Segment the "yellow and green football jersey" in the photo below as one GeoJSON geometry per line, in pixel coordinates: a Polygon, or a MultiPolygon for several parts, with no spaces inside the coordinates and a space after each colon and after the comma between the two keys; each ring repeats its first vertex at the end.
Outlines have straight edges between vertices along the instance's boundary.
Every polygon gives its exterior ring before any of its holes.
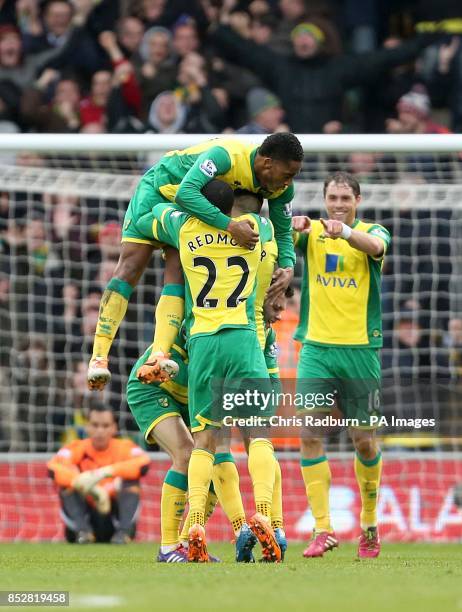
{"type": "Polygon", "coordinates": [[[257,333],[260,346],[264,349],[266,342],[266,326],[264,318],[264,313],[263,306],[267,291],[270,285],[278,257],[278,249],[276,240],[272,239],[262,243],[261,259],[257,272],[257,278],[255,302],[255,317],[257,328],[257,333]]]}
{"type": "Polygon", "coordinates": [[[262,244],[272,239],[272,229],[268,220],[253,214],[242,215],[238,220],[251,219],[261,237],[254,250],[249,250],[237,245],[228,232],[217,229],[171,206],[161,204],[153,208],[153,214],[161,228],[165,241],[179,249],[181,262],[185,278],[185,320],[188,337],[214,334],[224,328],[247,328],[256,330],[255,313],[256,276],[262,253],[262,244]]]}
{"type": "Polygon", "coordinates": [[[148,170],[142,178],[130,203],[125,225],[140,223],[140,219],[150,212],[153,206],[163,201],[175,203],[184,210],[204,222],[218,229],[225,230],[231,220],[201,194],[201,190],[207,183],[216,178],[225,182],[235,189],[241,189],[260,194],[268,200],[269,216],[274,226],[275,236],[279,250],[279,266],[284,267],[294,267],[295,256],[291,234],[291,202],[294,196],[294,189],[293,185],[274,192],[266,192],[259,183],[254,171],[254,160],[258,150],[258,146],[231,138],[216,138],[183,150],[174,150],[163,156],[158,163],[148,170]]]}
{"type": "MultiPolygon", "coordinates": [[[[302,287],[299,324],[294,336],[297,340],[307,343],[336,346],[350,346],[377,348],[382,346],[381,302],[380,286],[383,257],[374,258],[350,246],[346,240],[325,238],[321,221],[313,221],[310,234],[295,234],[295,245],[302,251],[305,260],[302,287]]],[[[386,251],[391,239],[389,232],[382,225],[366,223],[357,219],[351,227],[356,230],[366,232],[383,240],[386,251]]]]}

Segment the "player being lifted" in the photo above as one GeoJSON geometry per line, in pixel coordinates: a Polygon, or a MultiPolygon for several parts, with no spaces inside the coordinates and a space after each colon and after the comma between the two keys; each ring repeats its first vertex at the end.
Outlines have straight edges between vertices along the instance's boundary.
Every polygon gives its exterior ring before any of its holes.
{"type": "MultiPolygon", "coordinates": [[[[256,332],[254,304],[256,274],[261,256],[261,243],[272,238],[272,227],[267,221],[256,215],[243,215],[236,220],[252,220],[258,236],[258,243],[250,250],[238,245],[227,230],[218,230],[171,206],[159,205],[152,210],[162,229],[179,248],[181,262],[185,277],[185,292],[186,296],[185,319],[188,341],[189,366],[188,397],[190,421],[194,444],[188,469],[190,520],[188,559],[194,562],[208,562],[208,556],[204,530],[207,496],[212,476],[216,443],[214,431],[221,426],[222,412],[214,412],[217,397],[214,383],[220,382],[221,391],[227,384],[240,390],[243,380],[259,381],[263,388],[270,392],[269,376],[256,332]]],[[[271,526],[271,502],[275,478],[275,463],[272,445],[267,439],[253,439],[249,449],[249,468],[253,484],[257,513],[250,521],[250,526],[268,554],[278,561],[282,555],[271,526]]],[[[222,213],[230,214],[232,202],[222,201],[222,213]]]]}
{"type": "MultiPolygon", "coordinates": [[[[233,220],[208,201],[201,193],[202,187],[214,178],[220,178],[234,189],[241,188],[263,195],[269,201],[269,215],[274,227],[279,250],[279,265],[272,290],[273,295],[285,291],[292,278],[295,257],[291,236],[291,202],[294,192],[292,182],[301,167],[303,151],[298,139],[291,133],[279,133],[268,136],[260,147],[234,139],[214,139],[184,150],[169,152],[143,176],[128,207],[123,224],[121,254],[112,279],[108,284],[101,300],[100,311],[88,373],[88,381],[90,389],[102,389],[110,379],[108,364],[108,354],[118,328],[125,315],[129,298],[146,267],[154,249],[160,247],[154,236],[152,208],[159,203],[174,202],[187,212],[217,229],[227,230],[238,245],[248,248],[254,246],[259,239],[253,219],[233,220]]],[[[184,312],[183,296],[162,294],[156,310],[156,320],[161,322],[157,327],[149,363],[158,368],[176,337],[184,312]]],[[[176,253],[172,250],[167,250],[164,285],[183,283],[182,273],[176,253]]]]}
{"type": "MultiPolygon", "coordinates": [[[[305,257],[299,324],[294,337],[303,343],[297,373],[297,392],[323,394],[327,403],[320,409],[324,414],[332,409],[332,394],[335,394],[337,406],[346,418],[359,419],[360,426],[349,429],[355,449],[355,471],[362,502],[360,522],[362,531],[359,543],[358,557],[377,557],[380,551],[380,543],[377,525],[377,501],[382,465],[382,460],[374,429],[370,424],[370,417],[380,411],[381,373],[379,350],[382,344],[381,301],[380,288],[383,259],[390,240],[389,232],[380,225],[363,222],[355,216],[361,199],[359,183],[349,173],[339,172],[326,178],[324,185],[324,197],[328,220],[311,221],[308,217],[294,217],[295,243],[305,257]]],[[[312,541],[303,553],[305,557],[318,557],[339,545],[330,523],[329,504],[330,468],[323,449],[322,432],[318,429],[305,430],[301,445],[301,468],[308,499],[315,521],[315,529],[312,541]]]]}
{"type": "MultiPolygon", "coordinates": [[[[149,357],[150,348],[143,354],[132,369],[127,388],[127,401],[134,416],[148,443],[155,440],[170,456],[173,463],[164,480],[161,499],[161,547],[157,560],[161,562],[185,562],[187,558],[187,546],[189,523],[187,518],[180,535],[179,528],[186,500],[188,484],[187,476],[188,464],[194,442],[187,428],[189,421],[187,401],[188,363],[184,334],[180,332],[171,349],[171,358],[178,364],[178,373],[174,380],[160,383],[152,379],[152,372],[148,370],[145,377],[144,366],[149,357]],[[154,384],[142,384],[139,379],[149,382],[154,384]],[[140,369],[143,375],[138,378],[137,373],[140,369]]],[[[257,542],[247,524],[239,487],[239,477],[236,466],[228,445],[222,441],[215,454],[212,480],[216,493],[209,491],[206,509],[206,520],[213,510],[217,497],[233,528],[236,538],[236,561],[253,562],[252,547],[257,542]]],[[[254,194],[236,191],[234,197],[231,188],[221,181],[213,180],[201,190],[210,201],[218,203],[224,199],[234,203],[234,208],[243,213],[252,210],[259,211],[263,200],[254,194]]],[[[277,248],[273,239],[262,244],[264,251],[258,270],[258,288],[255,308],[257,312],[263,311],[263,299],[270,282],[277,258],[277,248]]],[[[280,468],[275,457],[275,479],[273,495],[271,501],[271,521],[282,554],[287,546],[283,529],[281,479],[280,468]]],[[[270,376],[277,376],[277,363],[273,347],[274,335],[262,330],[264,334],[263,344],[266,365],[270,376]]],[[[156,237],[163,240],[170,240],[158,225],[156,237]]],[[[264,561],[272,561],[263,556],[264,561]]]]}

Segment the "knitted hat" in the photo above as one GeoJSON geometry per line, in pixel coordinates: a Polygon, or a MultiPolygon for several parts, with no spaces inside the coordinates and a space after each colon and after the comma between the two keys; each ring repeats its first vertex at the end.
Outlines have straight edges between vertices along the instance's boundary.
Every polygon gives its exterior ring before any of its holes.
{"type": "Polygon", "coordinates": [[[322,44],[325,40],[325,35],[321,28],[315,24],[310,22],[304,22],[297,25],[291,32],[291,39],[293,39],[300,34],[307,33],[311,35],[319,43],[317,44],[322,44]]]}
{"type": "Polygon", "coordinates": [[[423,91],[415,91],[413,90],[404,95],[398,100],[397,107],[398,111],[411,113],[423,118],[429,117],[430,109],[430,100],[428,95],[423,91]]]}
{"type": "Polygon", "coordinates": [[[253,119],[260,113],[270,108],[279,108],[282,106],[279,98],[268,90],[260,87],[255,87],[250,90],[247,95],[247,108],[249,116],[253,119]]]}

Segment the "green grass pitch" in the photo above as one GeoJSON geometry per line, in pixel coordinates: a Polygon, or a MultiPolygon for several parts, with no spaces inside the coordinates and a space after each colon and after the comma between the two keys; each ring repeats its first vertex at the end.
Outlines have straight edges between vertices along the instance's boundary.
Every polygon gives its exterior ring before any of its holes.
{"type": "Polygon", "coordinates": [[[355,559],[356,547],[347,543],[321,559],[302,559],[302,544],[291,544],[284,565],[238,565],[233,562],[233,547],[229,544],[210,544],[210,551],[221,556],[224,563],[207,565],[157,564],[153,561],[158,546],[150,544],[134,544],[126,546],[93,545],[83,546],[60,544],[19,544],[0,544],[0,590],[70,590],[71,609],[86,610],[115,609],[141,612],[154,610],[179,611],[214,610],[220,612],[316,610],[322,611],[417,612],[441,610],[447,612],[462,610],[462,546],[458,544],[384,544],[380,559],[361,561],[355,559]]]}

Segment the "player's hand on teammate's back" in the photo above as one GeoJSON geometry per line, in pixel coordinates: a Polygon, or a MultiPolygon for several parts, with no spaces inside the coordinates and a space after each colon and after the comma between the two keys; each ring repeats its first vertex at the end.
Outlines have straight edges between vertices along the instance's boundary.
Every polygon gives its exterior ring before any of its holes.
{"type": "Polygon", "coordinates": [[[231,233],[232,237],[240,246],[251,249],[258,243],[259,235],[254,229],[254,223],[247,219],[240,221],[231,221],[228,226],[227,230],[231,233]]]}
{"type": "Polygon", "coordinates": [[[311,219],[307,216],[292,216],[292,226],[293,230],[302,233],[307,234],[311,232],[311,219]]]}
{"type": "Polygon", "coordinates": [[[278,268],[274,273],[272,278],[272,282],[268,290],[266,295],[268,299],[272,300],[284,293],[288,287],[293,278],[294,272],[293,268],[278,268]]]}
{"type": "Polygon", "coordinates": [[[323,235],[328,238],[335,239],[341,237],[343,230],[343,223],[340,221],[331,219],[327,220],[321,219],[320,220],[325,230],[323,235]]]}

